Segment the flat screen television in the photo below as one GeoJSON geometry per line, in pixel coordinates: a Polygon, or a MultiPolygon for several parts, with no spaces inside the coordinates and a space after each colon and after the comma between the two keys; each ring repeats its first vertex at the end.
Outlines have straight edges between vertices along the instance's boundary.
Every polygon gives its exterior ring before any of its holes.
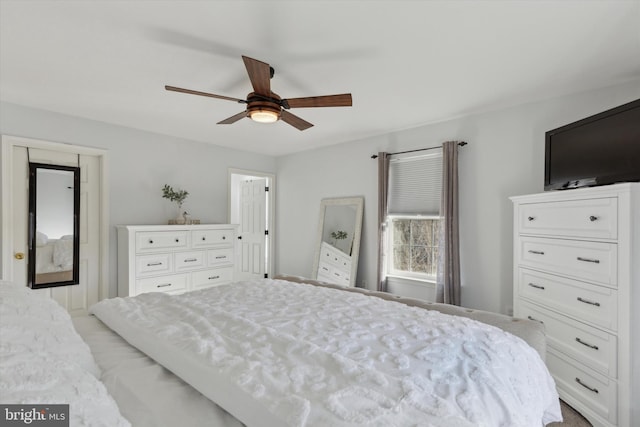
{"type": "Polygon", "coordinates": [[[546,132],[545,137],[545,190],[554,190],[603,185],[623,182],[640,181],[640,99],[546,132]]]}

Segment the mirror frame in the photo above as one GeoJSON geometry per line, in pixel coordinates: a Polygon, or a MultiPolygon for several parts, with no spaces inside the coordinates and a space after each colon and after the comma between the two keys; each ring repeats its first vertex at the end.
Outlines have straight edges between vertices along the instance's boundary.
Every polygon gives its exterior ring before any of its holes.
{"type": "Polygon", "coordinates": [[[28,286],[34,289],[73,285],[79,284],[79,261],[80,241],[79,236],[80,226],[79,222],[80,216],[80,167],[66,166],[29,162],[29,198],[28,221],[28,263],[27,280],[28,286]],[[42,283],[37,283],[36,278],[36,232],[37,226],[36,222],[37,214],[37,175],[38,169],[43,169],[65,171],[73,172],[73,189],[74,193],[73,200],[73,255],[72,280],[42,283]]]}
{"type": "Polygon", "coordinates": [[[355,287],[357,274],[360,245],[364,206],[364,197],[335,198],[325,198],[321,200],[315,252],[312,274],[312,279],[317,280],[317,275],[320,262],[322,239],[324,232],[324,221],[327,208],[333,206],[347,206],[356,205],[356,219],[355,223],[351,254],[351,269],[349,279],[350,279],[349,286],[355,287]]]}

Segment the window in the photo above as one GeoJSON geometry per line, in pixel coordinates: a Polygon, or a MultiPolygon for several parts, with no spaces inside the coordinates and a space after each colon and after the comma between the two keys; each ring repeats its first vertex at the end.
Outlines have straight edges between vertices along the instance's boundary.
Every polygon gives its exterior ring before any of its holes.
{"type": "Polygon", "coordinates": [[[388,275],[432,281],[436,279],[439,242],[439,230],[440,222],[439,215],[442,186],[442,151],[438,150],[427,154],[391,159],[389,166],[389,182],[386,257],[386,269],[388,275]]]}
{"type": "Polygon", "coordinates": [[[439,218],[409,217],[393,217],[389,219],[390,241],[389,274],[427,279],[435,279],[437,271],[439,227],[440,222],[439,218]]]}

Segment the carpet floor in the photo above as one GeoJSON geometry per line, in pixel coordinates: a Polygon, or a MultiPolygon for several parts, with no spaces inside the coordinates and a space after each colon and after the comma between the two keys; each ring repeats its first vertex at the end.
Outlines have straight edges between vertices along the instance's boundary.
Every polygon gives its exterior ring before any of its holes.
{"type": "Polygon", "coordinates": [[[558,423],[551,423],[546,427],[592,427],[592,424],[587,420],[579,413],[571,407],[561,400],[561,408],[564,422],[558,423]]]}

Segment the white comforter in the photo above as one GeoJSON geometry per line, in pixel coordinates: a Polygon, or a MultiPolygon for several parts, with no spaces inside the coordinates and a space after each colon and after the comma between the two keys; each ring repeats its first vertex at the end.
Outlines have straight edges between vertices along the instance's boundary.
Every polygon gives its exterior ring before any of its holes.
{"type": "Polygon", "coordinates": [[[40,295],[23,286],[19,286],[6,282],[0,282],[0,379],[0,403],[7,404],[69,404],[70,427],[87,426],[124,427],[131,425],[120,415],[117,405],[98,378],[100,373],[87,346],[75,331],[68,313],[52,299],[45,295],[40,295]]]}
{"type": "Polygon", "coordinates": [[[467,319],[337,290],[265,279],[206,289],[177,296],[156,293],[101,301],[90,310],[106,324],[250,426],[338,426],[342,425],[391,426],[510,426],[539,426],[562,418],[554,382],[536,351],[518,338],[491,326],[467,319]]]}

